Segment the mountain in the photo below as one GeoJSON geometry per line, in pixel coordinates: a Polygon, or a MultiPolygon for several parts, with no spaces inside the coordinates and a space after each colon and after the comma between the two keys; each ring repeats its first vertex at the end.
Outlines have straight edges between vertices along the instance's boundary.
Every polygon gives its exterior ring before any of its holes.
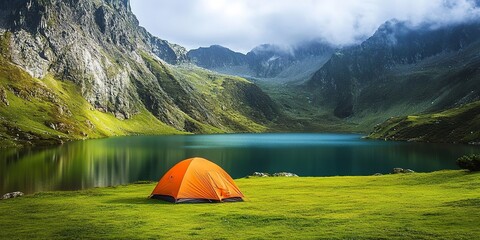
{"type": "Polygon", "coordinates": [[[480,101],[468,104],[452,109],[430,114],[411,115],[409,116],[392,118],[374,128],[376,129],[369,135],[369,138],[392,140],[433,142],[444,143],[459,143],[480,144],[480,101]]]}
{"type": "Polygon", "coordinates": [[[374,35],[359,45],[345,48],[335,52],[329,61],[319,69],[309,81],[303,86],[314,94],[313,103],[319,107],[331,109],[332,114],[340,118],[347,118],[353,121],[365,124],[363,128],[367,128],[393,116],[399,116],[425,112],[432,112],[460,106],[480,99],[480,59],[478,53],[480,49],[480,22],[474,22],[455,24],[440,27],[432,25],[412,26],[404,22],[392,20],[381,26],[374,35]]]}
{"type": "Polygon", "coordinates": [[[60,142],[64,140],[130,134],[148,134],[190,132],[233,132],[266,131],[279,114],[277,107],[265,93],[252,83],[244,79],[222,75],[195,67],[188,63],[187,52],[184,48],[153,36],[140,26],[130,7],[129,0],[67,0],[0,0],[1,5],[0,14],[0,99],[0,141],[13,145],[43,141],[60,142]]]}
{"type": "Polygon", "coordinates": [[[293,46],[285,47],[269,44],[264,44],[256,47],[246,54],[235,52],[227,48],[221,46],[215,45],[205,48],[191,50],[186,54],[195,64],[201,67],[223,73],[252,78],[269,79],[275,79],[279,81],[295,81],[304,80],[312,76],[310,75],[326,62],[330,57],[334,50],[331,45],[318,41],[311,41],[298,44],[293,46]]]}
{"type": "Polygon", "coordinates": [[[216,71],[246,77],[253,80],[276,101],[284,114],[293,119],[305,129],[368,132],[376,125],[392,117],[433,113],[459,107],[472,102],[480,100],[480,60],[478,54],[480,50],[480,25],[478,21],[445,25],[426,24],[414,26],[406,22],[391,20],[380,26],[375,33],[361,44],[335,49],[320,42],[308,42],[289,48],[266,44],[258,46],[247,54],[236,53],[224,47],[216,46],[189,51],[187,55],[197,65],[216,71]]]}
{"type": "Polygon", "coordinates": [[[232,66],[248,66],[248,61],[245,55],[241,53],[235,52],[227,48],[223,47],[219,45],[213,45],[206,48],[202,47],[194,50],[190,50],[187,55],[191,60],[199,66],[203,68],[210,69],[222,68],[232,66]]]}

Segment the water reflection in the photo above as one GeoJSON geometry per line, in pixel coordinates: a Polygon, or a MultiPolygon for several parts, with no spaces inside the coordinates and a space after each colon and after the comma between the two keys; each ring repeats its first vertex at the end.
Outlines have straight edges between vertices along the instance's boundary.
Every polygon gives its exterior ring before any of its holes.
{"type": "Polygon", "coordinates": [[[0,151],[0,193],[19,191],[30,193],[49,190],[71,190],[125,184],[140,180],[157,180],[171,167],[180,160],[195,156],[201,156],[216,162],[235,178],[243,177],[255,171],[271,172],[288,171],[304,176],[361,175],[368,175],[378,172],[388,172],[394,167],[403,167],[421,171],[430,171],[456,168],[454,160],[461,155],[474,153],[480,149],[472,146],[385,142],[362,140],[359,135],[331,134],[236,134],[232,135],[157,136],[124,137],[74,142],[51,148],[35,149],[9,149],[0,151]]]}

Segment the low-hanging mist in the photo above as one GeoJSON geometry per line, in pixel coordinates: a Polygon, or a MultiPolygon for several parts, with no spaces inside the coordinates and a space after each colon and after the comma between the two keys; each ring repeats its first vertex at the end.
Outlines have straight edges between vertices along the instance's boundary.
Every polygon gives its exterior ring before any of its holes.
{"type": "Polygon", "coordinates": [[[480,12],[478,0],[394,0],[390,1],[374,0],[363,1],[349,0],[342,1],[330,0],[315,1],[311,0],[300,1],[280,0],[269,0],[265,1],[247,0],[181,0],[177,1],[161,0],[131,0],[132,8],[139,19],[140,23],[155,35],[190,48],[218,44],[240,52],[247,52],[255,46],[264,43],[273,43],[281,45],[288,45],[307,40],[322,39],[335,45],[347,45],[360,42],[371,36],[380,25],[386,21],[395,18],[401,21],[410,22],[413,26],[425,23],[440,25],[456,23],[478,18],[480,12]]]}

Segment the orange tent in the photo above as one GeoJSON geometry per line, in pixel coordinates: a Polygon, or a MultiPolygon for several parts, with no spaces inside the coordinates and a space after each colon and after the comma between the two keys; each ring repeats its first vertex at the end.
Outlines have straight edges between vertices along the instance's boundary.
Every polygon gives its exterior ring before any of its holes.
{"type": "Polygon", "coordinates": [[[167,172],[160,180],[153,191],[150,197],[175,203],[190,202],[221,202],[242,201],[244,196],[236,185],[231,177],[219,166],[203,158],[196,157],[184,160],[178,163],[167,172]]]}

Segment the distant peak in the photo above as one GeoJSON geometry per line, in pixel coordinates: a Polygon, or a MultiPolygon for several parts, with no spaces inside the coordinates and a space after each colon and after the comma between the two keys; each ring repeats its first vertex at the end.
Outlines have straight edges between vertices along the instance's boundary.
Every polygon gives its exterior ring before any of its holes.
{"type": "Polygon", "coordinates": [[[407,24],[406,22],[398,20],[399,19],[391,19],[382,24],[378,29],[379,32],[392,32],[401,27],[405,27],[407,24]]]}
{"type": "Polygon", "coordinates": [[[196,49],[192,49],[191,51],[204,50],[211,50],[225,52],[230,52],[234,53],[234,51],[226,47],[219,45],[212,45],[208,47],[200,47],[196,49]]]}
{"type": "Polygon", "coordinates": [[[208,48],[226,49],[229,49],[225,47],[220,45],[214,44],[216,45],[212,45],[208,48]]]}
{"type": "Polygon", "coordinates": [[[272,44],[261,44],[253,49],[252,51],[256,53],[263,52],[279,52],[283,50],[280,46],[272,44]]]}

